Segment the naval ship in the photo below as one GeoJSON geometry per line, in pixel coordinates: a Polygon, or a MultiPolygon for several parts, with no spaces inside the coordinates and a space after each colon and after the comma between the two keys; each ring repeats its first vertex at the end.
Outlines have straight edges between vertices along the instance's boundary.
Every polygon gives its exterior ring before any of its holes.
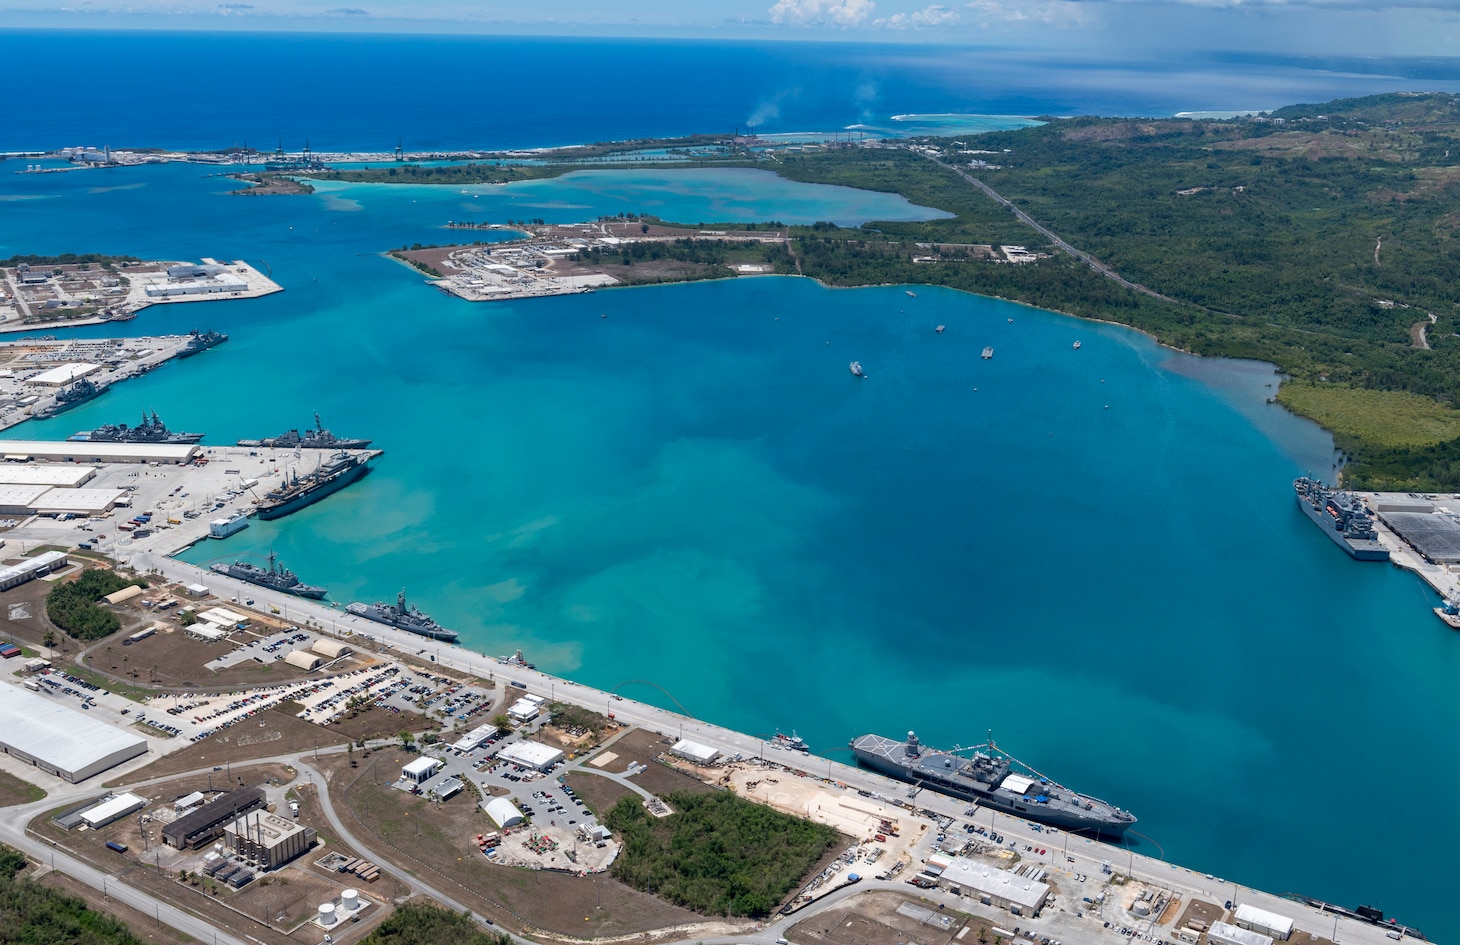
{"type": "Polygon", "coordinates": [[[262,587],[317,601],[327,596],[327,589],[302,583],[292,571],[276,564],[276,557],[271,549],[268,558],[267,570],[240,560],[231,564],[215,563],[211,565],[211,571],[262,587]]]}
{"type": "Polygon", "coordinates": [[[163,444],[195,444],[202,440],[205,433],[171,432],[153,410],[150,416],[144,410],[140,424],[132,428],[125,424],[106,424],[90,432],[79,432],[69,437],[68,441],[81,442],[136,443],[163,444]]]}
{"type": "Polygon", "coordinates": [[[404,589],[399,593],[396,604],[381,602],[370,604],[354,602],[347,605],[346,612],[405,631],[444,642],[455,643],[458,639],[457,632],[440,626],[429,616],[413,605],[407,605],[404,589]]]}
{"type": "Polygon", "coordinates": [[[193,330],[184,345],[178,353],[176,357],[185,358],[195,355],[227,341],[229,335],[212,330],[201,332],[193,330]]]}
{"type": "Polygon", "coordinates": [[[277,437],[239,440],[237,445],[241,447],[255,447],[293,449],[332,449],[341,450],[366,448],[373,442],[369,439],[347,438],[338,437],[323,427],[320,417],[317,411],[314,415],[315,427],[302,433],[297,429],[292,429],[277,437]]]}
{"type": "Polygon", "coordinates": [[[901,780],[1017,817],[1064,829],[1119,838],[1137,821],[1133,815],[1096,798],[1074,792],[1045,777],[1000,750],[991,742],[968,750],[974,752],[970,758],[923,747],[911,731],[904,743],[874,734],[861,735],[849,744],[858,762],[868,768],[901,780]]]}
{"type": "Polygon", "coordinates": [[[34,419],[43,419],[51,417],[96,398],[107,390],[109,386],[99,386],[83,376],[59,391],[55,396],[54,404],[33,413],[34,419]]]}
{"type": "Polygon", "coordinates": [[[1354,494],[1345,491],[1331,490],[1322,483],[1304,476],[1293,482],[1299,507],[1329,537],[1353,558],[1360,560],[1384,561],[1389,559],[1390,553],[1378,540],[1371,514],[1354,494]]]}
{"type": "Polygon", "coordinates": [[[301,477],[296,474],[289,477],[278,488],[268,492],[256,507],[258,517],[263,520],[279,518],[305,507],[338,491],[366,474],[371,455],[367,453],[355,454],[342,452],[334,455],[313,472],[301,477]]]}

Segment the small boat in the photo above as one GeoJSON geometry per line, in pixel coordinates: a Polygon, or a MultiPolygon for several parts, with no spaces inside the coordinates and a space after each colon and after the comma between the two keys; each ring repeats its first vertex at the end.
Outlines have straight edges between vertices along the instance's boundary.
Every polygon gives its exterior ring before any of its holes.
{"type": "Polygon", "coordinates": [[[940,324],[934,329],[936,333],[943,333],[946,327],[945,325],[940,324]]]}
{"type": "Polygon", "coordinates": [[[1013,323],[1014,319],[1011,317],[1010,317],[1007,319],[1008,323],[1013,323]]]}
{"type": "Polygon", "coordinates": [[[1453,629],[1460,630],[1460,605],[1455,601],[1448,600],[1440,607],[1433,608],[1433,612],[1445,623],[1453,629]]]}
{"type": "Polygon", "coordinates": [[[1081,342],[1077,340],[1073,344],[1073,349],[1077,350],[1081,348],[1081,342]]]}
{"type": "Polygon", "coordinates": [[[982,352],[982,358],[986,360],[993,357],[994,350],[992,346],[986,346],[982,352]]]}
{"type": "Polygon", "coordinates": [[[907,296],[915,298],[916,297],[916,293],[910,290],[905,290],[905,293],[907,296]]]}
{"type": "Polygon", "coordinates": [[[865,378],[866,376],[859,361],[851,361],[849,367],[850,373],[854,376],[860,378],[865,378]]]}

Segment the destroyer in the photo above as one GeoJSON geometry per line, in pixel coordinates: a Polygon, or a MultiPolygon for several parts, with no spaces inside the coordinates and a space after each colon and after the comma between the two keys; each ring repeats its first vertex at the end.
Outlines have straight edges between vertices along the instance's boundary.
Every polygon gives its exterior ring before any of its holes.
{"type": "Polygon", "coordinates": [[[268,556],[268,566],[267,570],[240,560],[231,564],[217,563],[211,565],[211,571],[269,589],[313,600],[323,599],[327,594],[327,589],[302,583],[291,570],[277,565],[275,553],[271,550],[268,556]]]}
{"type": "Polygon", "coordinates": [[[259,519],[269,520],[281,517],[303,508],[341,489],[360,478],[368,471],[371,454],[353,454],[340,452],[336,454],[311,473],[304,476],[292,475],[278,488],[267,493],[256,507],[259,519]]]}
{"type": "Polygon", "coordinates": [[[1384,561],[1389,559],[1390,553],[1378,540],[1371,514],[1354,494],[1345,491],[1331,490],[1322,483],[1306,477],[1295,480],[1294,486],[1299,507],[1329,537],[1354,559],[1384,561]]]}
{"type": "Polygon", "coordinates": [[[150,416],[144,410],[140,424],[133,428],[125,424],[108,424],[89,432],[79,432],[69,437],[69,441],[86,442],[177,444],[197,444],[206,434],[170,431],[154,410],[150,416]]]}
{"type": "Polygon", "coordinates": [[[457,633],[438,624],[429,616],[413,605],[407,605],[404,589],[399,593],[396,604],[381,602],[370,604],[355,602],[347,605],[346,612],[405,631],[444,642],[455,643],[458,639],[457,633]]]}
{"type": "Polygon", "coordinates": [[[966,750],[973,752],[971,757],[924,748],[911,731],[904,743],[874,734],[861,735],[849,744],[858,762],[871,769],[909,783],[978,804],[1017,817],[1073,831],[1082,831],[1109,837],[1121,837],[1136,820],[1134,816],[1103,801],[1067,789],[1001,751],[992,742],[966,750]]]}
{"type": "Polygon", "coordinates": [[[34,419],[43,419],[51,417],[98,397],[107,390],[109,386],[100,386],[84,377],[63,388],[56,394],[54,404],[33,413],[34,419]]]}
{"type": "Polygon", "coordinates": [[[242,447],[256,447],[294,449],[331,449],[342,450],[367,448],[372,441],[368,439],[339,438],[323,427],[317,411],[314,415],[315,425],[313,429],[307,430],[302,433],[297,429],[292,429],[279,436],[258,440],[239,440],[238,445],[242,447]]]}
{"type": "Polygon", "coordinates": [[[178,353],[178,358],[185,358],[193,356],[227,341],[229,335],[212,330],[201,332],[194,330],[189,334],[188,339],[178,353]]]}

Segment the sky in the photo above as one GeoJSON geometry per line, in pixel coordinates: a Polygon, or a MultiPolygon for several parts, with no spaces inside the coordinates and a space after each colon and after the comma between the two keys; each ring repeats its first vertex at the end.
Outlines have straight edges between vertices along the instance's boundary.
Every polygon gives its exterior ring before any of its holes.
{"type": "Polygon", "coordinates": [[[881,41],[1063,48],[1113,56],[1185,49],[1257,50],[1301,55],[1460,56],[1460,0],[950,0],[931,4],[921,0],[227,0],[0,0],[0,27],[420,32],[847,41],[881,41]]]}

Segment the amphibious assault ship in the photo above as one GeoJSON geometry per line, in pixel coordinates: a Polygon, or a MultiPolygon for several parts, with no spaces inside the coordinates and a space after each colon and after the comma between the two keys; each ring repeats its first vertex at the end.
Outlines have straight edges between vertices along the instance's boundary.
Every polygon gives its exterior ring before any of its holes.
{"type": "Polygon", "coordinates": [[[32,418],[43,419],[51,417],[96,398],[107,390],[109,386],[99,386],[83,376],[56,393],[53,405],[34,412],[32,418]]]}
{"type": "Polygon", "coordinates": [[[1298,506],[1329,537],[1353,558],[1360,560],[1384,561],[1389,559],[1390,553],[1378,540],[1371,514],[1358,497],[1349,492],[1330,489],[1322,483],[1303,476],[1294,482],[1298,506]]]}
{"type": "Polygon", "coordinates": [[[268,569],[238,560],[231,564],[215,563],[211,565],[211,571],[262,587],[313,600],[320,600],[328,594],[327,589],[302,583],[292,571],[276,564],[276,557],[271,549],[268,558],[268,569]]]}
{"type": "Polygon", "coordinates": [[[861,735],[849,744],[859,764],[897,779],[1014,816],[1072,831],[1081,831],[1108,837],[1120,837],[1137,821],[1133,815],[1103,801],[1064,788],[998,749],[992,742],[966,750],[974,753],[969,758],[923,747],[911,731],[904,743],[874,734],[861,735]]]}
{"type": "Polygon", "coordinates": [[[135,427],[130,427],[126,424],[107,424],[89,432],[79,432],[69,437],[69,441],[84,442],[175,444],[197,444],[206,434],[170,431],[154,410],[150,416],[144,410],[140,423],[135,427]]]}
{"type": "Polygon", "coordinates": [[[178,353],[176,357],[185,358],[195,355],[227,341],[229,335],[212,330],[201,332],[193,330],[182,348],[178,353]]]}
{"type": "Polygon", "coordinates": [[[346,612],[412,633],[444,642],[455,643],[458,639],[457,632],[443,627],[413,605],[407,605],[404,589],[399,593],[396,604],[381,602],[370,604],[354,602],[347,605],[346,612]]]}
{"type": "Polygon", "coordinates": [[[292,429],[276,437],[261,439],[251,439],[239,440],[237,445],[244,447],[255,447],[293,449],[332,449],[341,450],[366,448],[373,442],[369,439],[347,438],[338,437],[323,427],[318,412],[314,414],[315,428],[303,431],[292,429]]]}
{"type": "Polygon", "coordinates": [[[281,517],[303,508],[341,489],[365,475],[372,455],[367,453],[354,454],[341,452],[334,455],[313,472],[301,477],[295,474],[289,477],[278,488],[268,492],[256,507],[259,519],[269,520],[281,517]]]}

